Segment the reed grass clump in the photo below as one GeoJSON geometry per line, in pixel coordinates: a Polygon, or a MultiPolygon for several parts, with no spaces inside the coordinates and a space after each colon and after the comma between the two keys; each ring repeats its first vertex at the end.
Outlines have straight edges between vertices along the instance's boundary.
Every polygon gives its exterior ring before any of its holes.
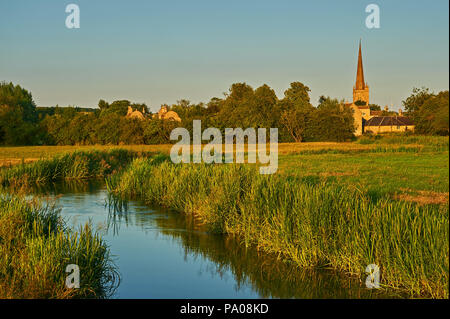
{"type": "Polygon", "coordinates": [[[58,155],[50,159],[44,159],[31,163],[24,163],[8,168],[4,168],[0,170],[0,186],[9,187],[21,187],[36,183],[45,183],[58,180],[67,179],[83,179],[108,176],[107,175],[113,173],[127,165],[132,159],[143,154],[121,149],[115,149],[107,151],[78,151],[66,154],[58,155]]]}
{"type": "Polygon", "coordinates": [[[176,165],[166,161],[160,162],[149,159],[135,159],[126,170],[107,178],[107,188],[115,199],[138,198],[152,204],[159,204],[194,216],[208,227],[210,231],[234,235],[245,243],[292,261],[303,267],[332,267],[364,278],[366,265],[375,264],[380,265],[383,287],[403,290],[413,296],[440,298],[448,298],[449,268],[449,214],[448,205],[433,205],[419,206],[409,202],[395,201],[384,198],[375,201],[365,194],[344,186],[322,183],[314,185],[303,183],[301,179],[291,176],[278,175],[266,176],[260,175],[255,167],[229,164],[217,165],[193,164],[176,165]]]}
{"type": "Polygon", "coordinates": [[[8,195],[0,195],[0,298],[105,298],[112,294],[116,286],[118,277],[105,242],[96,234],[88,224],[76,231],[65,228],[58,211],[53,205],[44,205],[36,200],[28,201],[20,197],[12,197],[8,195]],[[65,280],[68,275],[65,271],[68,264],[77,264],[80,269],[80,289],[70,289],[65,286],[65,280]]]}

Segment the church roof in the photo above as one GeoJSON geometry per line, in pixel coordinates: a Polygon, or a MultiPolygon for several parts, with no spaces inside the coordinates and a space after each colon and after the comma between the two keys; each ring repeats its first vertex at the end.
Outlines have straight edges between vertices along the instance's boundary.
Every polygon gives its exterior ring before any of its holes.
{"type": "Polygon", "coordinates": [[[357,72],[356,82],[355,86],[356,90],[364,90],[366,86],[364,79],[364,75],[362,57],[361,42],[360,40],[359,49],[358,61],[357,72]]]}
{"type": "Polygon", "coordinates": [[[376,116],[366,121],[365,126],[409,126],[414,125],[414,124],[410,118],[401,116],[376,116]]]}

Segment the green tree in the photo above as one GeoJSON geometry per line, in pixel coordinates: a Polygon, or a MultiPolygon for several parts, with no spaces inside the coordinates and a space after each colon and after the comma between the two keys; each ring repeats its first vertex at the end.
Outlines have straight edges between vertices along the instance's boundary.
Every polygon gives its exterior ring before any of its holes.
{"type": "Polygon", "coordinates": [[[40,139],[42,134],[39,131],[39,127],[36,123],[38,119],[35,105],[31,93],[17,85],[10,83],[0,82],[0,144],[9,145],[21,145],[41,143],[40,139]]]}
{"type": "Polygon", "coordinates": [[[443,91],[436,95],[425,88],[417,89],[419,88],[414,88],[412,94],[407,99],[403,101],[403,105],[408,113],[408,116],[412,117],[415,124],[415,129],[417,133],[424,134],[449,135],[449,95],[448,91],[443,91]]]}
{"type": "Polygon", "coordinates": [[[353,114],[351,108],[345,105],[345,103],[336,99],[326,98],[316,109],[312,116],[309,135],[311,140],[320,141],[336,141],[340,142],[348,140],[354,137],[353,133],[355,128],[353,114]]]}
{"type": "Polygon", "coordinates": [[[421,88],[413,88],[413,93],[405,100],[402,103],[404,107],[406,112],[411,114],[414,117],[416,111],[418,111],[422,106],[426,100],[427,100],[434,95],[430,92],[428,88],[423,87],[421,88]]]}
{"type": "Polygon", "coordinates": [[[31,93],[19,86],[11,83],[0,82],[0,106],[7,106],[11,109],[20,112],[24,121],[29,122],[36,122],[37,120],[36,106],[32,98],[31,93]]]}
{"type": "Polygon", "coordinates": [[[285,91],[283,100],[279,101],[277,107],[277,111],[279,115],[278,122],[278,126],[280,131],[281,141],[290,141],[301,142],[308,139],[308,133],[307,135],[308,128],[311,124],[311,116],[315,109],[310,103],[310,99],[309,95],[310,89],[300,82],[292,82],[290,88],[285,91]]]}
{"type": "Polygon", "coordinates": [[[371,111],[381,111],[381,106],[380,106],[376,104],[369,104],[369,107],[371,111]]]}

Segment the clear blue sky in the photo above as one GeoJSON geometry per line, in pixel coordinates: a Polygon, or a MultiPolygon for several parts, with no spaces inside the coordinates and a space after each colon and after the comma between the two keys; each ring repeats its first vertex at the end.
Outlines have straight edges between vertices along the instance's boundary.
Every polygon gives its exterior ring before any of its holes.
{"type": "Polygon", "coordinates": [[[426,86],[435,91],[446,90],[449,85],[449,32],[448,0],[399,0],[379,1],[341,0],[289,1],[243,0],[115,1],[97,0],[47,1],[0,0],[0,81],[12,81],[30,90],[39,106],[68,105],[95,107],[100,98],[107,100],[126,99],[136,102],[144,102],[156,111],[161,103],[173,103],[183,98],[196,102],[206,101],[215,96],[220,97],[234,82],[246,82],[256,88],[265,83],[272,87],[280,98],[291,82],[299,80],[310,87],[313,105],[323,95],[350,100],[356,73],[358,40],[362,37],[365,75],[371,91],[371,102],[398,108],[414,87],[426,86]],[[81,28],[69,30],[65,26],[65,6],[70,3],[78,4],[81,12],[81,28]],[[371,3],[379,4],[381,12],[381,29],[367,29],[365,7],[371,3]]]}

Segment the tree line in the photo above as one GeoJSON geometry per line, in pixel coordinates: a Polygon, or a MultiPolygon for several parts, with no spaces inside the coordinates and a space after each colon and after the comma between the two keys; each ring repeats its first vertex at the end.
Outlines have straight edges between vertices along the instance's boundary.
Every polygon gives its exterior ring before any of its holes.
{"type": "MultiPolygon", "coordinates": [[[[246,83],[233,83],[223,98],[214,97],[207,103],[192,104],[187,100],[180,100],[167,108],[178,113],[183,122],[179,123],[147,116],[146,120],[132,119],[125,117],[129,106],[149,115],[149,110],[146,104],[131,102],[127,100],[114,101],[110,103],[100,100],[96,109],[73,107],[36,107],[30,92],[20,86],[9,83],[0,83],[0,145],[76,145],[99,144],[157,144],[170,143],[170,132],[177,127],[183,127],[191,131],[193,120],[197,119],[202,120],[202,127],[215,127],[223,130],[228,127],[255,128],[279,128],[279,142],[330,141],[347,141],[353,138],[354,124],[352,110],[341,101],[327,97],[321,96],[317,108],[311,104],[308,87],[300,82],[293,82],[280,100],[267,84],[254,89],[246,83]]],[[[416,90],[403,102],[406,109],[417,123],[418,132],[425,134],[433,134],[448,135],[448,91],[435,94],[426,89],[416,90]]],[[[377,110],[376,104],[370,107],[377,110]]]]}

